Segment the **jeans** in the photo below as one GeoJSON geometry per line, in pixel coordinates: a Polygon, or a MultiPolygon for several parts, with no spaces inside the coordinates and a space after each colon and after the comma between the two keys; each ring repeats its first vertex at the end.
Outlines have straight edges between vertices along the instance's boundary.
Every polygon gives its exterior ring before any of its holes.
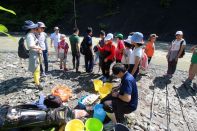
{"type": "MultiPolygon", "coordinates": [[[[133,67],[134,69],[135,64],[129,64],[129,67],[128,72],[131,73],[132,73],[133,67]]],[[[139,64],[136,71],[133,75],[133,77],[136,79],[139,72],[139,64]]]]}
{"type": "Polygon", "coordinates": [[[77,72],[79,67],[80,61],[80,53],[72,53],[73,60],[72,58],[73,66],[74,69],[76,66],[76,70],[77,72]],[[76,63],[75,61],[76,59],[76,63]]]}
{"type": "Polygon", "coordinates": [[[89,54],[90,55],[87,54],[83,57],[85,57],[85,66],[86,72],[92,72],[93,70],[93,66],[94,62],[93,55],[89,54]]]}
{"type": "MultiPolygon", "coordinates": [[[[48,51],[46,50],[41,51],[43,52],[43,56],[45,69],[45,72],[48,72],[48,51]]],[[[42,62],[40,65],[40,70],[42,74],[44,71],[42,66],[42,62]]]]}

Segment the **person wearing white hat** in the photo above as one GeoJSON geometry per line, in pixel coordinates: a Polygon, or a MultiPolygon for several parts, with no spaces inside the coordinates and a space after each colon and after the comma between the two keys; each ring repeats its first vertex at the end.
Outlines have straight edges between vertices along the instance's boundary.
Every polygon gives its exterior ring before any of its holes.
{"type": "Polygon", "coordinates": [[[103,73],[103,78],[101,79],[105,82],[109,79],[110,75],[110,67],[113,62],[115,59],[115,46],[113,44],[113,35],[112,33],[108,33],[104,40],[105,41],[105,45],[102,47],[101,48],[98,44],[98,48],[99,50],[103,55],[103,59],[104,57],[102,64],[101,69],[103,73]]]}
{"type": "Polygon", "coordinates": [[[46,27],[44,23],[42,22],[37,22],[38,26],[38,32],[37,36],[39,44],[42,49],[43,58],[44,62],[45,70],[43,70],[42,63],[42,61],[40,65],[41,75],[46,76],[45,72],[46,74],[48,71],[48,46],[47,39],[47,35],[44,31],[46,27]]]}
{"type": "Polygon", "coordinates": [[[130,72],[136,80],[136,78],[139,72],[140,59],[141,61],[143,53],[142,49],[142,45],[144,44],[143,38],[143,34],[140,32],[135,32],[131,37],[131,43],[135,46],[132,52],[130,57],[129,58],[130,65],[129,66],[128,72],[130,72]]]}
{"type": "Polygon", "coordinates": [[[29,50],[29,65],[28,70],[33,73],[34,79],[35,84],[38,89],[43,89],[43,88],[40,83],[40,65],[41,61],[40,56],[42,52],[42,48],[39,46],[38,41],[35,35],[36,32],[37,34],[37,30],[38,24],[34,24],[32,21],[28,20],[26,22],[25,20],[25,25],[23,27],[24,31],[25,29],[27,33],[25,38],[27,45],[27,46],[29,50]]]}
{"type": "Polygon", "coordinates": [[[51,37],[51,47],[53,47],[53,45],[56,53],[57,62],[58,60],[58,44],[60,41],[60,36],[61,34],[59,32],[59,27],[54,27],[54,30],[55,32],[51,34],[50,39],[51,37]]]}
{"type": "Polygon", "coordinates": [[[166,57],[168,62],[168,67],[167,74],[163,76],[169,77],[171,78],[174,73],[175,73],[177,64],[179,58],[182,58],[184,54],[184,50],[186,46],[186,42],[183,38],[183,32],[181,31],[177,31],[175,35],[176,37],[176,39],[172,41],[172,43],[169,49],[166,57]]]}

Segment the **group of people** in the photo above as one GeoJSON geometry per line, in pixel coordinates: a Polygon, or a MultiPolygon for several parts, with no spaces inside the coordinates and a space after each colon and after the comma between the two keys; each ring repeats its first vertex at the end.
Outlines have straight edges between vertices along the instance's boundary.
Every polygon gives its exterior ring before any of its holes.
{"type": "MultiPolygon", "coordinates": [[[[114,35],[109,32],[106,36],[104,30],[100,31],[100,39],[98,43],[94,47],[93,44],[92,37],[93,31],[91,27],[87,27],[87,34],[84,38],[82,42],[80,42],[79,35],[79,28],[73,28],[73,34],[69,38],[71,48],[73,68],[76,70],[76,73],[80,73],[79,67],[80,63],[80,57],[82,53],[84,55],[85,63],[85,71],[90,74],[93,70],[93,66],[98,63],[102,71],[102,81],[105,82],[110,79],[110,68],[113,62],[117,63],[112,67],[112,71],[115,76],[121,79],[121,83],[117,90],[113,90],[112,93],[105,98],[100,101],[106,106],[104,106],[110,117],[114,123],[122,121],[124,114],[129,113],[137,109],[138,97],[137,85],[135,80],[139,73],[141,62],[145,60],[148,64],[150,63],[155,51],[155,42],[158,36],[155,34],[150,35],[147,43],[145,45],[143,33],[139,32],[134,32],[130,34],[124,41],[123,34],[119,33],[115,35],[115,38],[117,45],[114,42],[114,35]],[[95,55],[95,61],[94,58],[94,53],[95,55]]],[[[23,27],[26,31],[26,37],[25,37],[28,49],[29,49],[29,70],[33,73],[36,86],[40,89],[44,88],[40,85],[40,74],[46,75],[44,74],[48,72],[48,54],[47,36],[43,29],[47,28],[43,22],[39,22],[36,24],[31,21],[25,21],[25,25],[23,27]],[[43,69],[42,64],[42,59],[44,60],[45,70],[43,69]]],[[[169,49],[167,54],[168,68],[167,72],[165,76],[171,78],[174,73],[176,69],[177,63],[179,58],[183,57],[186,44],[186,42],[183,38],[183,31],[177,31],[175,35],[176,39],[172,41],[172,43],[169,49]]],[[[60,69],[66,71],[68,70],[66,66],[68,49],[69,49],[69,45],[66,41],[66,36],[59,33],[59,28],[55,26],[54,30],[55,32],[51,34],[51,47],[54,46],[57,60],[60,59],[60,69]]],[[[186,82],[189,83],[193,80],[197,72],[197,46],[192,47],[193,54],[191,64],[189,71],[189,76],[186,82]]]]}

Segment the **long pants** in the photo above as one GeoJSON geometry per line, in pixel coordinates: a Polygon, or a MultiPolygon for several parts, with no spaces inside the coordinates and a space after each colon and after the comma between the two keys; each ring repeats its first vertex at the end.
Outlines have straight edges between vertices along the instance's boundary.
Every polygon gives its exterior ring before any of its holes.
{"type": "Polygon", "coordinates": [[[58,61],[58,47],[54,46],[56,58],[58,61]]]}
{"type": "Polygon", "coordinates": [[[94,63],[95,65],[99,60],[99,52],[95,52],[95,56],[94,63]]]}
{"type": "Polygon", "coordinates": [[[93,70],[93,61],[94,63],[93,55],[90,54],[88,55],[83,56],[85,57],[85,64],[86,72],[92,72],[93,70]]]}
{"type": "Polygon", "coordinates": [[[37,67],[33,74],[34,78],[34,81],[36,85],[39,85],[40,83],[40,66],[37,66],[37,67]]]}
{"type": "MultiPolygon", "coordinates": [[[[48,72],[48,51],[46,50],[41,51],[43,52],[44,64],[45,68],[45,72],[48,72]]],[[[40,70],[42,74],[44,70],[43,71],[42,62],[40,65],[40,70]]]]}
{"type": "MultiPolygon", "coordinates": [[[[129,67],[128,72],[131,73],[132,73],[132,71],[135,65],[133,64],[129,64],[129,67]]],[[[136,71],[133,76],[135,79],[136,79],[139,72],[139,64],[138,67],[136,71]]]]}
{"type": "Polygon", "coordinates": [[[103,76],[105,76],[107,78],[111,77],[110,76],[110,67],[113,62],[114,61],[109,60],[106,62],[102,61],[101,69],[103,74],[103,76]]]}
{"type": "Polygon", "coordinates": [[[168,61],[168,67],[167,74],[171,75],[175,73],[177,65],[177,61],[173,60],[172,61],[168,61]]]}
{"type": "Polygon", "coordinates": [[[153,57],[148,57],[148,64],[149,64],[152,58],[153,57]]]}
{"type": "Polygon", "coordinates": [[[77,72],[79,67],[80,61],[80,54],[74,53],[72,53],[73,60],[72,58],[73,66],[74,69],[75,67],[77,72]]]}
{"type": "Polygon", "coordinates": [[[104,105],[104,110],[109,113],[115,113],[116,119],[118,123],[124,123],[125,119],[124,121],[124,114],[128,114],[136,110],[136,107],[131,107],[129,104],[129,103],[123,101],[118,98],[112,97],[112,96],[110,93],[109,95],[102,99],[101,102],[103,105],[105,101],[113,100],[112,101],[112,109],[109,108],[104,105]]]}

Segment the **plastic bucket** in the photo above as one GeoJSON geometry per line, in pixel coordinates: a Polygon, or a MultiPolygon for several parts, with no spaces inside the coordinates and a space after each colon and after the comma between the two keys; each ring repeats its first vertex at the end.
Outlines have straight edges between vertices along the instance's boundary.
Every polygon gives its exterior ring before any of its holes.
{"type": "Polygon", "coordinates": [[[100,97],[101,99],[107,96],[111,91],[109,88],[101,87],[100,89],[99,87],[99,91],[100,97]]]}
{"type": "Polygon", "coordinates": [[[113,84],[111,83],[107,83],[109,82],[103,84],[105,85],[102,87],[107,88],[111,91],[113,87],[113,84]]]}
{"type": "Polygon", "coordinates": [[[94,112],[93,117],[99,119],[102,123],[104,121],[106,116],[106,112],[104,111],[103,106],[102,104],[96,104],[94,107],[94,112]]]}
{"type": "Polygon", "coordinates": [[[85,127],[83,122],[81,120],[77,119],[72,119],[74,120],[69,121],[66,126],[65,129],[65,131],[84,131],[84,127],[85,127]]]}
{"type": "Polygon", "coordinates": [[[98,91],[99,89],[99,88],[103,87],[103,82],[100,80],[97,79],[93,80],[93,82],[95,91],[98,91]]]}
{"type": "Polygon", "coordinates": [[[103,129],[103,125],[101,121],[95,118],[91,118],[87,119],[87,120],[85,124],[86,130],[87,131],[102,131],[103,129]]]}
{"type": "Polygon", "coordinates": [[[115,131],[132,131],[124,125],[120,123],[119,123],[115,125],[114,130],[115,131]]]}

